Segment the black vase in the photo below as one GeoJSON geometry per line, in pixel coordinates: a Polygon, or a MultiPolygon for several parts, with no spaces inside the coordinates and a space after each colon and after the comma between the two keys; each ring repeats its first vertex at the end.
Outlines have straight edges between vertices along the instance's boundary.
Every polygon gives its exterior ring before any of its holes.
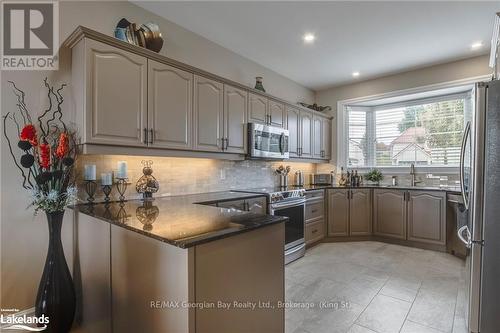
{"type": "Polygon", "coordinates": [[[41,280],[39,285],[35,307],[35,313],[38,318],[43,314],[47,317],[49,321],[47,329],[43,332],[60,333],[66,333],[70,331],[75,313],[76,300],[75,295],[75,291],[72,279],[65,257],[61,240],[61,233],[64,211],[59,212],[47,213],[46,212],[49,230],[49,244],[47,256],[41,280]]]}

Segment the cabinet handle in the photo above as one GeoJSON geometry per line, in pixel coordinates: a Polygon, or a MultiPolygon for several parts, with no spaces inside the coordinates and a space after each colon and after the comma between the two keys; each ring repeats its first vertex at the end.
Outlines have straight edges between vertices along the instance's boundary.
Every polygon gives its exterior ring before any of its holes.
{"type": "Polygon", "coordinates": [[[312,232],[312,234],[316,233],[318,230],[317,229],[313,229],[312,232]]]}
{"type": "Polygon", "coordinates": [[[406,201],[406,196],[407,192],[405,192],[407,191],[403,192],[403,200],[406,201]]]}
{"type": "Polygon", "coordinates": [[[269,124],[273,123],[272,122],[272,115],[269,115],[269,124]]]}
{"type": "Polygon", "coordinates": [[[410,199],[410,193],[408,190],[407,195],[407,200],[409,203],[410,199]]]}
{"type": "Polygon", "coordinates": [[[228,139],[226,136],[225,141],[225,150],[229,149],[228,148],[228,139]]]}
{"type": "Polygon", "coordinates": [[[316,213],[318,211],[316,210],[312,210],[311,213],[316,213]]]}
{"type": "Polygon", "coordinates": [[[347,196],[348,201],[350,198],[350,190],[347,190],[346,194],[347,196]]]}
{"type": "Polygon", "coordinates": [[[150,131],[150,136],[149,140],[150,139],[149,143],[152,145],[154,142],[155,133],[154,129],[151,128],[150,131]]]}
{"type": "Polygon", "coordinates": [[[148,145],[148,132],[147,128],[145,128],[143,129],[144,133],[144,144],[147,145],[148,145]]]}

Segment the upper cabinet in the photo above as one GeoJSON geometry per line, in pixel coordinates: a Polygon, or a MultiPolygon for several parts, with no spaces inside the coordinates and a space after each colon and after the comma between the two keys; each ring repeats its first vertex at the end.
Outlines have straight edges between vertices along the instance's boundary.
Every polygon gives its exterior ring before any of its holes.
{"type": "Polygon", "coordinates": [[[317,159],[331,159],[331,120],[327,118],[315,115],[313,119],[313,157],[317,159]]]}
{"type": "Polygon", "coordinates": [[[248,99],[248,93],[244,90],[228,85],[224,85],[224,136],[225,150],[232,153],[238,153],[243,154],[246,152],[247,138],[245,127],[247,115],[248,99]]]}
{"type": "Polygon", "coordinates": [[[156,147],[179,149],[188,149],[192,148],[192,126],[193,110],[192,106],[193,96],[193,74],[152,60],[148,64],[148,117],[150,133],[148,133],[150,144],[156,147]]]}
{"type": "Polygon", "coordinates": [[[271,100],[269,100],[269,113],[268,111],[269,123],[270,125],[280,127],[284,127],[285,123],[285,107],[283,103],[277,101],[271,100]]]}
{"type": "Polygon", "coordinates": [[[118,144],[128,146],[141,146],[145,145],[147,126],[147,59],[132,53],[92,40],[86,40],[78,45],[78,54],[72,59],[77,61],[78,68],[72,74],[75,82],[78,75],[76,86],[81,88],[80,103],[76,103],[78,109],[78,116],[82,117],[79,124],[84,142],[113,145],[118,144]]]}
{"type": "Polygon", "coordinates": [[[84,27],[78,27],[64,43],[72,51],[72,90],[77,110],[75,121],[79,132],[84,153],[112,154],[119,153],[185,156],[197,156],[193,152],[205,152],[210,156],[219,156],[211,153],[228,153],[236,155],[228,158],[242,158],[247,152],[247,140],[246,124],[250,122],[285,128],[289,131],[289,150],[291,158],[311,160],[325,160],[330,158],[331,121],[317,112],[288,103],[269,95],[133,45],[124,42],[84,27]],[[127,148],[145,148],[140,150],[127,148]]]}
{"type": "Polygon", "coordinates": [[[224,115],[223,102],[223,84],[219,82],[199,76],[195,76],[194,92],[194,96],[195,140],[194,149],[204,151],[222,151],[224,147],[223,138],[223,119],[224,115]]]}
{"type": "Polygon", "coordinates": [[[286,128],[289,132],[289,141],[288,139],[289,147],[289,153],[290,157],[299,157],[299,150],[301,142],[300,141],[300,110],[294,107],[286,106],[286,128]]]}
{"type": "Polygon", "coordinates": [[[313,146],[312,147],[313,140],[312,136],[313,132],[313,116],[311,112],[301,110],[300,115],[300,143],[299,158],[310,158],[314,156],[312,154],[313,146]]]}
{"type": "Polygon", "coordinates": [[[268,124],[268,99],[260,95],[252,93],[249,93],[248,112],[248,121],[254,123],[259,123],[268,124]]]}

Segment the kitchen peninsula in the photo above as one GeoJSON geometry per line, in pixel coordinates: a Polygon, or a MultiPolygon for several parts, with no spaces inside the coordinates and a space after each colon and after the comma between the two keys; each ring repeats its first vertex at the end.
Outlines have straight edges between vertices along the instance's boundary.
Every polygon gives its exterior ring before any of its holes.
{"type": "Polygon", "coordinates": [[[253,332],[284,332],[284,309],[276,305],[284,300],[284,222],[287,218],[222,207],[226,201],[242,200],[249,207],[266,199],[252,194],[227,192],[158,198],[153,201],[133,200],[129,201],[75,206],[74,211],[78,230],[76,241],[75,281],[80,281],[82,316],[78,332],[107,332],[111,331],[156,332],[234,332],[244,327],[253,332]]]}

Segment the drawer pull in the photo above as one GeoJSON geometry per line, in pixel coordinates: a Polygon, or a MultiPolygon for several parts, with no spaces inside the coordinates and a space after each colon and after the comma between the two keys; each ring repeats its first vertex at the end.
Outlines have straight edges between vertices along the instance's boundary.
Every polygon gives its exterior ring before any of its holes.
{"type": "Polygon", "coordinates": [[[313,229],[312,232],[313,234],[317,232],[319,230],[317,229],[313,229]]]}
{"type": "Polygon", "coordinates": [[[316,213],[318,211],[316,210],[312,210],[311,213],[316,213]]]}

